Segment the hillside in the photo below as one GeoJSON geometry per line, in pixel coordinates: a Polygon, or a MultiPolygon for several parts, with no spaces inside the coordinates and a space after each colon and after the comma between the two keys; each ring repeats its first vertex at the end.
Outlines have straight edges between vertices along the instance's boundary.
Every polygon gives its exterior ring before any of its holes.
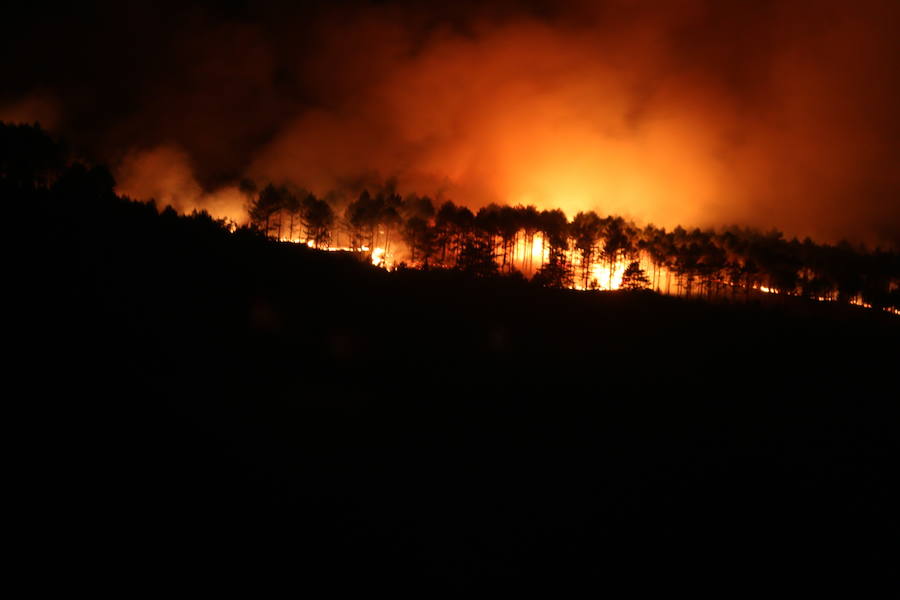
{"type": "Polygon", "coordinates": [[[339,587],[365,587],[376,581],[425,581],[428,589],[465,589],[476,582],[553,589],[598,580],[702,580],[734,586],[751,571],[758,580],[801,579],[828,566],[835,579],[885,576],[897,527],[893,456],[898,431],[896,381],[898,318],[885,313],[824,303],[782,305],[707,303],[641,293],[541,289],[516,278],[475,279],[456,272],[412,270],[386,273],[351,256],[270,241],[248,230],[230,234],[206,216],[184,217],[113,197],[70,203],[38,194],[31,208],[47,235],[31,239],[27,252],[38,279],[32,301],[41,315],[33,341],[35,403],[25,407],[35,468],[25,469],[43,527],[57,537],[63,566],[99,560],[126,577],[144,576],[149,563],[246,566],[249,559],[339,587]],[[84,558],[83,539],[98,543],[84,558]]]}

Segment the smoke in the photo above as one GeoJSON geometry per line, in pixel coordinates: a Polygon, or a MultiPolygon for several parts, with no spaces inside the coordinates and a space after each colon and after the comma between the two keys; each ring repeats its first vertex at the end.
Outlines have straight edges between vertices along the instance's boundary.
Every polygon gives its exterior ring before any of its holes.
{"type": "Polygon", "coordinates": [[[152,198],[162,205],[169,206],[182,213],[188,213],[196,209],[204,209],[214,218],[231,220],[240,225],[247,221],[246,208],[247,198],[237,186],[224,186],[212,191],[206,191],[196,180],[186,153],[176,147],[162,146],[150,150],[128,153],[117,170],[117,193],[134,198],[148,199],[152,198]]]}
{"type": "Polygon", "coordinates": [[[900,42],[897,3],[888,0],[730,3],[690,0],[648,4],[623,0],[599,2],[457,3],[446,9],[408,2],[268,3],[211,8],[200,2],[181,7],[133,3],[102,8],[107,29],[76,58],[48,65],[49,77],[37,80],[21,69],[15,74],[21,98],[50,90],[59,106],[57,128],[115,166],[121,190],[137,196],[151,194],[182,209],[214,206],[233,217],[242,210],[235,183],[245,177],[301,186],[317,192],[394,180],[399,190],[445,197],[475,208],[489,202],[522,203],[574,212],[591,209],[663,225],[712,226],[739,223],[832,242],[843,237],[875,244],[900,244],[900,116],[900,42]]]}
{"type": "Polygon", "coordinates": [[[0,121],[12,123],[24,123],[28,124],[41,123],[44,128],[54,129],[59,121],[59,104],[52,96],[45,95],[38,92],[34,92],[16,100],[0,105],[0,121]]]}

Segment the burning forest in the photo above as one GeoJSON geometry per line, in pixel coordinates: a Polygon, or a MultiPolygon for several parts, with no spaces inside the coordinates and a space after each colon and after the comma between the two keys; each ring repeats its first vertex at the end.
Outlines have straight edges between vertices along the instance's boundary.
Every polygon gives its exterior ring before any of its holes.
{"type": "Polygon", "coordinates": [[[900,314],[900,259],[895,251],[870,250],[845,242],[835,245],[817,244],[808,238],[787,240],[777,229],[765,233],[738,225],[717,231],[677,227],[670,231],[649,224],[641,227],[618,216],[599,217],[594,211],[579,212],[570,221],[562,210],[539,210],[534,206],[499,206],[493,203],[474,212],[449,200],[438,205],[428,196],[408,195],[405,199],[389,187],[373,194],[366,190],[350,201],[319,199],[312,193],[268,185],[258,192],[250,191],[249,224],[277,241],[301,243],[317,249],[358,253],[387,270],[409,268],[461,270],[481,276],[513,273],[543,286],[584,290],[648,289],[669,295],[714,299],[746,300],[760,293],[799,297],[819,301],[839,301],[900,314]]]}
{"type": "Polygon", "coordinates": [[[13,570],[30,586],[148,591],[148,586],[235,590],[242,574],[253,598],[276,579],[292,594],[447,593],[574,597],[647,587],[731,592],[759,581],[764,590],[836,585],[894,584],[897,560],[897,367],[900,361],[900,6],[896,0],[723,2],[716,0],[457,0],[226,0],[85,1],[64,8],[24,2],[5,8],[0,30],[0,191],[12,239],[10,296],[14,297],[10,399],[14,482],[13,570]]]}
{"type": "MultiPolygon", "coordinates": [[[[763,232],[747,227],[732,226],[720,230],[676,227],[670,231],[650,224],[640,226],[619,216],[600,217],[593,211],[579,212],[570,220],[561,209],[540,210],[533,206],[489,204],[475,211],[446,199],[440,205],[429,197],[412,194],[402,197],[393,186],[384,186],[371,192],[366,188],[354,198],[334,192],[321,197],[299,188],[269,184],[261,187],[248,180],[241,183],[249,227],[278,242],[302,244],[318,250],[349,252],[387,271],[410,268],[458,270],[474,276],[517,276],[543,287],[588,290],[646,289],[667,295],[721,301],[756,301],[764,294],[857,305],[900,314],[900,255],[894,251],[867,248],[844,241],[836,245],[818,244],[808,238],[787,240],[779,230],[763,232]]],[[[20,186],[51,185],[66,174],[62,150],[37,126],[0,124],[8,156],[4,160],[4,178],[20,186]]],[[[234,231],[239,227],[235,221],[218,219],[219,226],[234,231]]]]}

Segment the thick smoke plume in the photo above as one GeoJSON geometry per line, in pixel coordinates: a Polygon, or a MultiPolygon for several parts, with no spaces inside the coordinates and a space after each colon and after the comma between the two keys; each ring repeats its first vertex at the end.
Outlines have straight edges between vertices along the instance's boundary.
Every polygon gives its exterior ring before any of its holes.
{"type": "Polygon", "coordinates": [[[454,3],[452,8],[397,2],[212,4],[114,3],[51,18],[23,14],[30,27],[10,31],[4,57],[9,84],[0,99],[0,119],[42,119],[94,157],[114,164],[121,190],[133,196],[154,196],[183,210],[196,206],[240,219],[244,200],[236,186],[242,178],[299,185],[321,194],[395,180],[400,191],[442,196],[473,207],[493,202],[617,214],[659,225],[713,226],[738,223],[831,241],[844,237],[873,244],[900,244],[900,36],[898,3],[888,0],[742,3],[692,0],[652,3],[610,0],[579,3],[454,3]]]}

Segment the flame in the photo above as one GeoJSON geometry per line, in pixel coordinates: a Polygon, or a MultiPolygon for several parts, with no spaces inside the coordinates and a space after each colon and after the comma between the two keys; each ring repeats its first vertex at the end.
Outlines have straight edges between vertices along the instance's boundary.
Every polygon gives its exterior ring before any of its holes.
{"type": "Polygon", "coordinates": [[[592,282],[596,280],[596,289],[605,290],[616,290],[621,288],[623,276],[626,266],[623,262],[618,262],[612,272],[612,277],[610,277],[610,269],[608,265],[594,264],[591,270],[591,274],[592,282]]]}
{"type": "Polygon", "coordinates": [[[372,252],[371,260],[373,265],[380,267],[384,266],[385,262],[385,248],[375,248],[372,252]]]}
{"type": "MultiPolygon", "coordinates": [[[[319,250],[334,252],[340,251],[347,252],[357,252],[370,253],[371,257],[371,264],[377,267],[388,269],[392,267],[394,263],[392,254],[387,252],[385,248],[381,247],[371,248],[365,245],[357,248],[346,246],[336,246],[320,247],[319,250]]],[[[282,238],[281,241],[302,244],[310,248],[314,248],[315,244],[313,240],[306,240],[282,238]]]]}
{"type": "Polygon", "coordinates": [[[545,246],[542,234],[538,232],[533,235],[530,245],[524,234],[517,237],[513,257],[513,264],[525,274],[532,274],[548,259],[548,250],[545,246]]]}

